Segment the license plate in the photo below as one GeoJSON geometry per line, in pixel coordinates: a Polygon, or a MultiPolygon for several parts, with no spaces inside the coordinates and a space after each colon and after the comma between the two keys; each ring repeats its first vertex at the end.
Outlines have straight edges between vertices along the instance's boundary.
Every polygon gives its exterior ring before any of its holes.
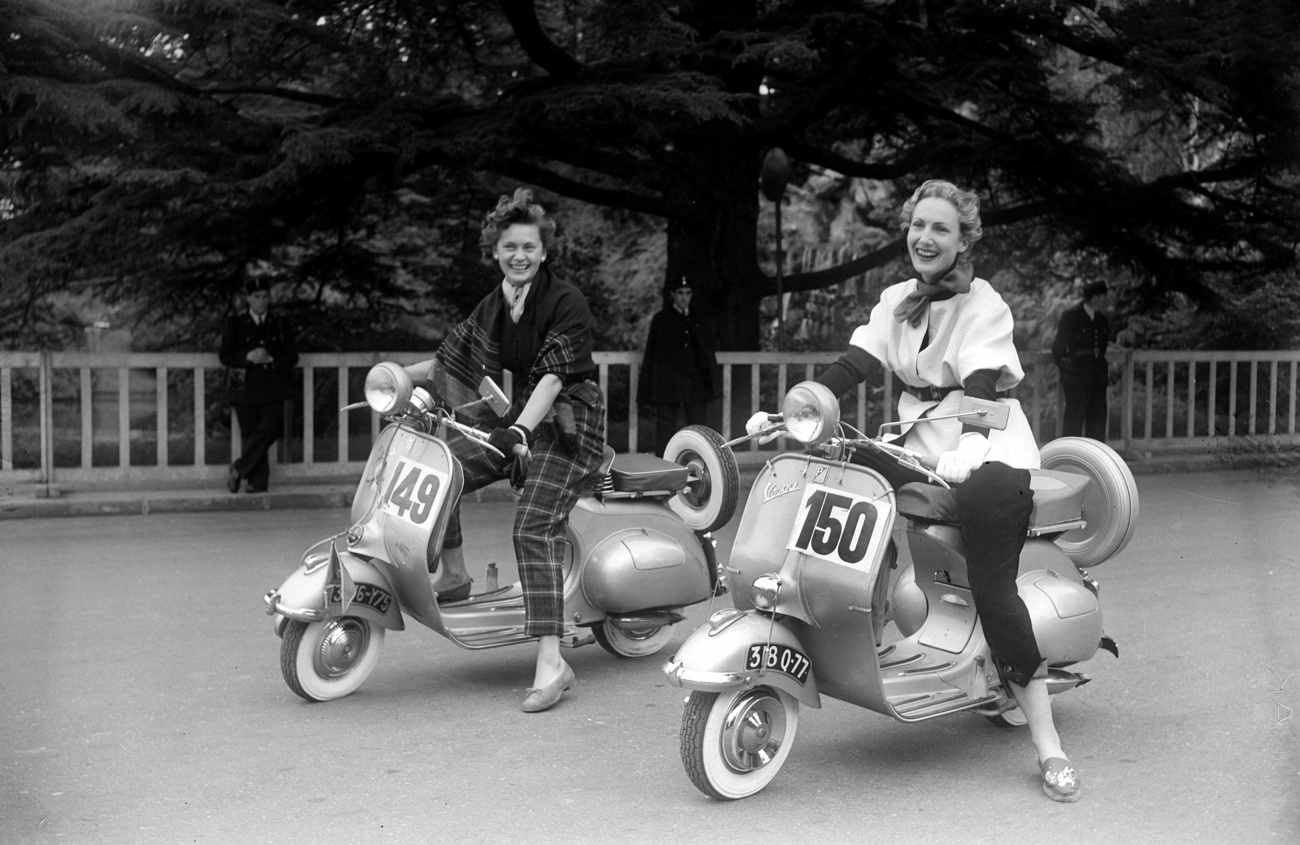
{"type": "Polygon", "coordinates": [[[786,645],[766,643],[751,644],[747,652],[746,670],[758,670],[762,668],[787,674],[801,684],[805,683],[811,668],[810,660],[798,650],[786,645]]]}
{"type": "MultiPolygon", "coordinates": [[[[357,583],[356,588],[356,594],[350,604],[360,604],[371,608],[380,613],[386,613],[393,600],[392,594],[380,587],[364,583],[357,583]]],[[[329,589],[328,604],[339,604],[343,601],[339,584],[330,584],[329,589]]]]}

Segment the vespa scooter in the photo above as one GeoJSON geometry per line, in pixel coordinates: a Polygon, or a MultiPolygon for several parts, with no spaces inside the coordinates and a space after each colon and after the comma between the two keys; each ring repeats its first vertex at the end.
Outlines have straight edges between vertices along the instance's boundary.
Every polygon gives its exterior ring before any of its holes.
{"type": "MultiPolygon", "coordinates": [[[[662,668],[671,684],[689,689],[679,737],[683,765],[696,788],[717,799],[738,799],[757,793],[773,779],[792,750],[802,706],[819,708],[823,694],[909,723],[973,710],[1005,728],[1026,722],[996,670],[972,600],[960,527],[953,523],[952,491],[932,472],[937,460],[890,443],[883,437],[855,437],[838,420],[838,402],[823,385],[804,381],[787,393],[777,429],[810,447],[804,454],[782,454],[768,462],[751,489],[729,560],[723,560],[734,607],[713,611],[662,668]],[[861,450],[877,450],[937,482],[905,484],[896,492],[880,473],[850,461],[861,450]]],[[[1083,567],[1099,564],[1122,551],[1136,527],[1138,499],[1132,476],[1118,455],[1098,441],[1064,437],[1041,450],[1044,469],[1032,471],[1034,509],[1016,580],[1049,670],[1047,686],[1052,695],[1083,685],[1090,677],[1073,669],[1103,648],[1118,656],[1118,646],[1103,633],[1099,588],[1083,567]]],[[[1007,405],[966,398],[955,417],[992,429],[1006,427],[1007,405]]]]}
{"type": "MultiPolygon", "coordinates": [[[[487,445],[487,434],[457,420],[455,410],[436,400],[398,364],[384,362],[371,369],[365,381],[365,404],[389,421],[375,442],[352,503],[350,528],[310,546],[296,571],[263,599],[281,640],[280,663],[287,686],[306,700],[321,701],[344,697],[359,688],[376,666],[386,630],[404,630],[408,616],[466,649],[483,649],[535,641],[525,634],[522,586],[517,582],[441,605],[429,582],[429,562],[437,559],[450,513],[464,485],[462,471],[445,438],[450,428],[487,445]]],[[[566,631],[560,643],[568,648],[595,642],[619,657],[639,657],[655,653],[667,644],[684,608],[708,599],[719,587],[712,532],[732,518],[739,496],[739,476],[734,457],[713,430],[695,425],[676,433],[664,459],[641,454],[618,458],[607,448],[598,487],[583,494],[569,517],[564,585],[566,631]]],[[[509,402],[490,379],[483,379],[479,399],[503,415],[509,402]]]]}

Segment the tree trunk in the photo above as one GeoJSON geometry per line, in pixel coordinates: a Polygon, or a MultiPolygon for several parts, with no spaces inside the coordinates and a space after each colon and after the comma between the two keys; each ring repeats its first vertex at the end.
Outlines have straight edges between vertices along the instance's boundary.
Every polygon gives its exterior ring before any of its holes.
{"type": "Polygon", "coordinates": [[[665,303],[669,302],[668,285],[683,275],[690,280],[698,306],[706,309],[717,328],[718,350],[758,350],[760,337],[760,303],[763,296],[775,294],[774,284],[757,265],[758,163],[757,149],[738,155],[724,144],[719,144],[698,157],[698,167],[712,174],[714,194],[693,190],[689,196],[670,198],[668,204],[665,303]],[[718,156],[716,151],[725,149],[730,155],[718,156]]]}

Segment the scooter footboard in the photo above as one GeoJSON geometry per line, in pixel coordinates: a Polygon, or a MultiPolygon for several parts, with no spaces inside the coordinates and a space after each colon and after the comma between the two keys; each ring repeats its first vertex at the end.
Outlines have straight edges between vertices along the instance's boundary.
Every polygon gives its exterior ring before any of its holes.
{"type": "Polygon", "coordinates": [[[708,692],[717,692],[766,685],[788,692],[806,707],[821,708],[821,702],[813,669],[807,651],[796,636],[784,626],[756,612],[731,609],[715,612],[706,623],[695,630],[662,668],[671,685],[708,692]]]}
{"type": "Polygon", "coordinates": [[[345,568],[355,590],[344,614],[338,584],[330,582],[330,566],[321,564],[305,565],[294,571],[279,588],[266,594],[264,598],[268,615],[279,614],[285,618],[306,622],[313,622],[344,615],[368,619],[390,630],[403,630],[405,626],[393,587],[383,573],[372,564],[347,553],[339,554],[340,564],[345,568]]]}

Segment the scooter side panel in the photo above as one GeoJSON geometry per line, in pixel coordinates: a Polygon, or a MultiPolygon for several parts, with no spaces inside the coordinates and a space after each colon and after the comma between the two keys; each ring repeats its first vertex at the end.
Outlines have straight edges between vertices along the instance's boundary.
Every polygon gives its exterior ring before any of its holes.
{"type": "Polygon", "coordinates": [[[784,625],[756,611],[725,610],[714,613],[709,622],[695,630],[662,668],[670,683],[683,688],[712,692],[748,688],[764,685],[784,690],[809,707],[820,708],[821,702],[815,672],[811,662],[809,649],[784,625]]]}
{"type": "Polygon", "coordinates": [[[697,536],[668,507],[652,502],[608,501],[582,498],[569,516],[572,541],[591,544],[574,550],[576,564],[571,585],[566,585],[566,617],[582,616],[578,623],[594,621],[608,614],[630,613],[650,609],[685,607],[707,599],[711,593],[707,557],[697,536]]]}
{"type": "Polygon", "coordinates": [[[1072,561],[1054,544],[1046,540],[1032,540],[1027,543],[1021,558],[1020,574],[1017,580],[1018,593],[1029,612],[1040,652],[1050,666],[1063,666],[1086,661],[1095,655],[1103,634],[1103,616],[1098,596],[1088,587],[1072,561]]]}

